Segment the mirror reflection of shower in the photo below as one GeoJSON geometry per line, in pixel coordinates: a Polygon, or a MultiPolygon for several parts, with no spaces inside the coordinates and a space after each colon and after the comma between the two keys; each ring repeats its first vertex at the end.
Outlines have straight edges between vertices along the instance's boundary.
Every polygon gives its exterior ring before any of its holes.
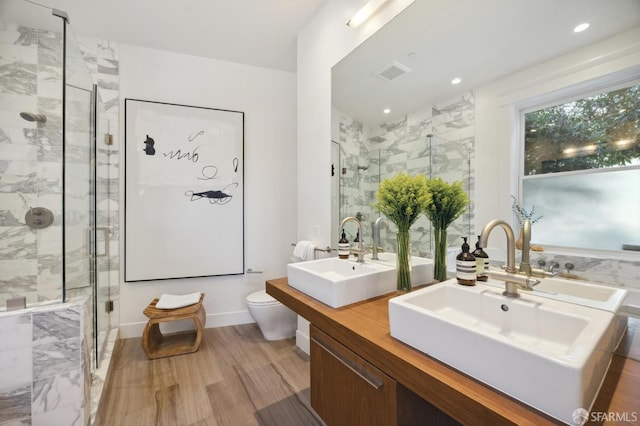
{"type": "Polygon", "coordinates": [[[27,121],[31,122],[44,123],[46,122],[46,116],[43,114],[39,114],[27,112],[20,112],[20,117],[27,121]]]}

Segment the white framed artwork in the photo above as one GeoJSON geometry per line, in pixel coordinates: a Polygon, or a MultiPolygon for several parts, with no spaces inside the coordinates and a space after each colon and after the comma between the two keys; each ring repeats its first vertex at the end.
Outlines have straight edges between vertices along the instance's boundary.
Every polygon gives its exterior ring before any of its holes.
{"type": "Polygon", "coordinates": [[[239,274],[244,273],[244,172],[243,168],[244,112],[131,99],[125,99],[125,176],[124,273],[126,282],[239,274]]]}

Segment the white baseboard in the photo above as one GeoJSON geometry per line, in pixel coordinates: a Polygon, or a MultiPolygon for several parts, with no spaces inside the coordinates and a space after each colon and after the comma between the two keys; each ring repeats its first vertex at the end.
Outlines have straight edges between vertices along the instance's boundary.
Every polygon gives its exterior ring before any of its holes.
{"type": "Polygon", "coordinates": [[[310,324],[308,320],[298,314],[297,320],[296,341],[296,345],[303,351],[308,355],[310,355],[310,337],[309,339],[310,332],[309,328],[310,324]]]}
{"type": "MultiPolygon", "coordinates": [[[[246,324],[256,322],[247,310],[244,311],[240,311],[224,313],[207,314],[205,328],[214,328],[226,326],[246,324]]],[[[124,323],[119,325],[119,338],[122,339],[141,337],[147,322],[124,323]]],[[[183,320],[169,323],[165,323],[161,325],[162,332],[169,333],[193,329],[193,322],[190,320],[183,320]]]]}
{"type": "Polygon", "coordinates": [[[300,349],[308,355],[310,355],[310,341],[309,336],[303,333],[299,330],[296,330],[296,344],[299,349],[300,349]]]}

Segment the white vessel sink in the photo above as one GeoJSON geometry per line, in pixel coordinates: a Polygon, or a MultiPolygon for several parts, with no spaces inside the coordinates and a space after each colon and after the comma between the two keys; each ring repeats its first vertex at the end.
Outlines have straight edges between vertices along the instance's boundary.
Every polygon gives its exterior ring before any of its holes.
{"type": "MultiPolygon", "coordinates": [[[[411,256],[411,282],[413,286],[425,284],[433,281],[433,260],[426,258],[414,256],[411,256]]],[[[378,253],[378,260],[373,260],[371,254],[367,254],[364,259],[368,262],[375,262],[385,264],[396,268],[396,254],[394,253],[380,252],[382,253],[378,253]]]]}
{"type": "Polygon", "coordinates": [[[614,313],[550,299],[538,297],[525,292],[519,299],[504,297],[501,289],[479,283],[473,287],[459,286],[455,280],[448,280],[389,300],[389,314],[391,336],[493,387],[564,422],[573,424],[572,414],[576,408],[590,409],[611,361],[614,339],[614,313]]]}
{"type": "Polygon", "coordinates": [[[604,309],[615,313],[619,310],[627,294],[627,290],[621,288],[617,288],[576,280],[572,280],[555,277],[542,279],[540,283],[534,287],[534,291],[550,293],[556,295],[558,300],[565,300],[574,303],[582,302],[583,305],[600,309],[604,309]]]}
{"type": "Polygon", "coordinates": [[[343,306],[396,290],[396,268],[386,264],[370,262],[358,263],[354,260],[344,260],[336,257],[297,263],[287,264],[288,278],[288,284],[308,295],[334,308],[343,306]]]}
{"type": "MultiPolygon", "coordinates": [[[[622,305],[627,294],[627,290],[578,280],[572,280],[555,277],[540,279],[540,283],[534,286],[533,290],[524,290],[525,293],[530,293],[537,296],[550,298],[558,300],[609,311],[614,313],[618,312],[622,305]]],[[[497,287],[504,287],[504,282],[490,278],[486,284],[497,287]]]]}

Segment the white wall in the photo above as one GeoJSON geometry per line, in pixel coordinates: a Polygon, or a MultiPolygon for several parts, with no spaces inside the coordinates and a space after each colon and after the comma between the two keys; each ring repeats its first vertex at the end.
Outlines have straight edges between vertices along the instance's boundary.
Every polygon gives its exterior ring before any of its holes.
{"type": "MultiPolygon", "coordinates": [[[[120,140],[124,142],[124,99],[129,98],[240,111],[245,113],[244,159],[245,177],[245,267],[264,273],[238,276],[180,279],[146,282],[120,283],[120,309],[121,338],[140,336],[147,319],[142,312],[149,302],[163,293],[182,294],[198,291],[206,293],[204,303],[207,314],[207,327],[253,322],[244,300],[248,294],[264,287],[265,279],[286,276],[286,266],[292,251],[291,243],[296,242],[296,77],[294,73],[273,70],[123,44],[120,48],[120,68],[121,112],[120,140]]],[[[120,199],[121,220],[124,225],[124,200],[120,199]]],[[[124,277],[122,266],[125,261],[122,257],[120,277],[124,277]]],[[[120,152],[122,165],[124,150],[122,146],[120,152]]],[[[125,183],[122,178],[121,195],[125,183]]]]}

